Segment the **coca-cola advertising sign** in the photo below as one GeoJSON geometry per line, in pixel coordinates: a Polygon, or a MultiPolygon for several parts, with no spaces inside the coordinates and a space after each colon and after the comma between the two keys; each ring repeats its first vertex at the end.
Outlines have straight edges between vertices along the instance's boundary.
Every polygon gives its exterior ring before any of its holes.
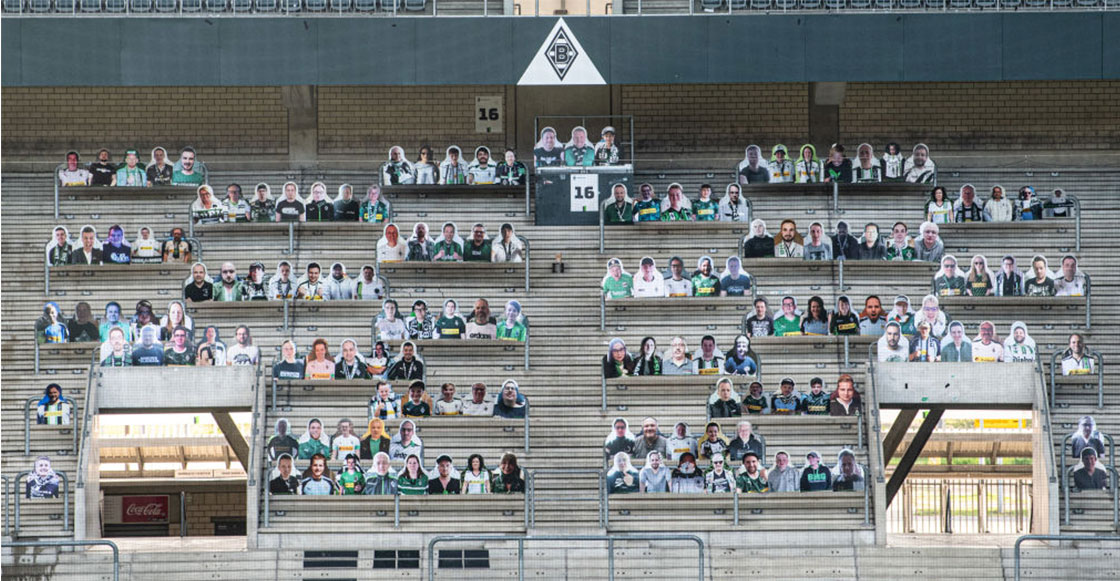
{"type": "Polygon", "coordinates": [[[121,496],[120,522],[125,524],[138,523],[153,524],[169,522],[169,497],[165,495],[154,495],[150,496],[121,496]]]}

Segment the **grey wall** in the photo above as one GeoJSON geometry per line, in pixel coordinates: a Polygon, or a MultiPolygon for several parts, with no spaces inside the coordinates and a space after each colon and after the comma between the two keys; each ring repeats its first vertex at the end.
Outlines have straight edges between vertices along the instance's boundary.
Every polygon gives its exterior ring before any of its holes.
{"type": "MultiPolygon", "coordinates": [[[[2,22],[2,81],[3,86],[314,85],[345,84],[515,84],[554,24],[555,18],[53,18],[5,18],[2,22]]],[[[934,81],[1120,79],[1120,13],[1077,13],[792,15],[593,17],[569,17],[567,23],[608,84],[663,83],[866,81],[934,81]]]]}

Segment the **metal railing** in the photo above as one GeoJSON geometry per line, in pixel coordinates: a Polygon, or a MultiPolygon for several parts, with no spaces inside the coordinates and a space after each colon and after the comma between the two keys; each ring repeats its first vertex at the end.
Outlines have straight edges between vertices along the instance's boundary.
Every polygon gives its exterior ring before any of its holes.
{"type": "MultiPolygon", "coordinates": [[[[1120,482],[1120,474],[1113,465],[1098,463],[1097,468],[1103,470],[1111,476],[1109,489],[1112,495],[1112,527],[1114,531],[1120,532],[1120,490],[1118,486],[1120,482]]],[[[1068,468],[1063,475],[1062,487],[1064,508],[1063,513],[1063,525],[1070,526],[1071,504],[1070,478],[1077,467],[1076,465],[1068,468]]],[[[17,517],[18,515],[18,501],[17,503],[17,517]]]]}
{"type": "MultiPolygon", "coordinates": [[[[526,182],[524,186],[525,196],[525,214],[527,218],[531,213],[531,180],[529,175],[526,175],[526,182]]],[[[384,189],[387,185],[383,182],[384,172],[380,170],[385,164],[382,165],[378,172],[378,184],[384,194],[392,194],[393,185],[388,185],[389,192],[384,189]]],[[[383,222],[387,224],[391,222],[393,213],[391,203],[385,199],[389,214],[383,222]]],[[[505,186],[498,184],[480,184],[476,186],[472,184],[470,187],[488,187],[499,188],[508,187],[511,191],[513,186],[505,186]]],[[[443,186],[436,184],[431,184],[431,192],[438,193],[443,186]]],[[[399,193],[394,195],[399,196],[399,193]]]]}
{"type": "MultiPolygon", "coordinates": [[[[32,405],[40,401],[41,397],[33,397],[26,400],[24,407],[24,439],[25,455],[30,455],[31,411],[32,405]]],[[[79,413],[80,407],[75,400],[67,399],[71,407],[71,422],[69,427],[73,436],[72,452],[78,454],[78,429],[77,418],[79,413]]]]}
{"type": "MultiPolygon", "coordinates": [[[[64,471],[54,471],[61,481],[63,502],[62,508],[63,524],[63,531],[67,532],[71,531],[70,524],[70,505],[69,501],[70,497],[70,482],[68,477],[64,471]]],[[[18,538],[21,527],[21,502],[22,496],[19,492],[19,484],[23,482],[25,477],[33,473],[33,471],[22,471],[15,476],[15,515],[14,536],[18,538]]]]}
{"type": "MultiPolygon", "coordinates": [[[[146,9],[137,10],[132,2],[121,0],[111,4],[91,6],[75,1],[65,10],[45,0],[38,2],[23,0],[17,5],[5,3],[4,16],[45,18],[66,16],[91,17],[115,16],[195,18],[279,16],[295,18],[300,17],[432,18],[440,17],[438,0],[431,0],[431,14],[426,12],[427,5],[420,9],[408,8],[401,1],[381,0],[379,8],[372,2],[360,8],[348,2],[292,2],[277,2],[270,8],[257,8],[247,1],[212,3],[195,2],[184,9],[183,3],[176,3],[170,8],[159,8],[153,11],[149,2],[146,9]]],[[[926,2],[903,6],[897,1],[883,1],[836,5],[819,2],[742,2],[735,6],[730,2],[711,1],[698,7],[693,0],[688,0],[687,5],[683,3],[673,7],[672,14],[681,15],[709,14],[808,14],[955,13],[981,10],[997,12],[1048,12],[1107,11],[1116,9],[1110,2],[1057,2],[1053,0],[1039,0],[1022,3],[1008,2],[926,2]]],[[[644,15],[643,0],[637,0],[635,12],[624,12],[622,3],[616,0],[592,4],[591,0],[580,3],[568,3],[569,8],[584,8],[583,12],[572,10],[570,16],[644,15]],[[601,7],[603,12],[593,12],[601,7]]],[[[467,16],[479,18],[505,18],[522,16],[520,3],[513,3],[511,13],[495,13],[489,10],[490,0],[482,0],[480,13],[467,16]]],[[[554,16],[549,10],[541,11],[540,0],[535,0],[532,12],[523,16],[554,16]]],[[[659,8],[655,15],[664,15],[663,8],[659,8]]]]}
{"type": "MultiPolygon", "coordinates": [[[[605,219],[605,209],[613,202],[613,198],[609,197],[605,201],[599,205],[598,213],[599,225],[599,254],[605,253],[605,234],[606,230],[605,219]]],[[[747,217],[754,216],[753,202],[745,196],[740,196],[747,207],[747,217]]],[[[641,228],[655,228],[662,222],[650,222],[648,226],[643,226],[646,222],[635,222],[630,226],[641,228]]],[[[739,224],[749,228],[749,221],[744,222],[729,222],[729,224],[739,224]]],[[[713,222],[716,224],[723,224],[723,222],[713,222]]],[[[740,243],[740,251],[739,255],[742,256],[741,247],[740,243]]]]}
{"type": "MultiPolygon", "coordinates": [[[[521,321],[526,330],[525,341],[502,341],[510,344],[501,346],[507,350],[514,350],[517,344],[522,344],[524,348],[524,360],[523,367],[527,372],[530,368],[530,344],[531,336],[529,323],[529,319],[523,316],[521,321]]],[[[376,324],[379,316],[375,315],[371,320],[371,328],[370,333],[371,341],[371,345],[375,345],[379,340],[377,337],[377,329],[376,324]]],[[[463,342],[469,346],[470,341],[463,342]]]]}
{"type": "Polygon", "coordinates": [[[1000,479],[934,479],[920,478],[907,480],[900,489],[897,497],[888,510],[888,527],[891,534],[940,534],[947,533],[970,534],[1016,534],[1030,532],[1033,486],[1030,478],[1000,479]]]}
{"type": "Polygon", "coordinates": [[[4,532],[5,537],[10,536],[10,526],[9,517],[11,501],[10,498],[10,486],[11,482],[7,476],[2,476],[3,492],[3,510],[4,532]]]}
{"type": "Polygon", "coordinates": [[[606,497],[607,496],[605,474],[603,470],[595,469],[536,469],[526,471],[525,522],[526,529],[535,529],[536,513],[536,507],[537,503],[554,502],[589,502],[594,501],[598,503],[600,528],[606,529],[607,510],[606,497]],[[565,496],[561,498],[537,498],[535,486],[537,474],[549,474],[567,477],[578,474],[592,474],[597,476],[598,481],[596,497],[581,497],[565,496]]]}
{"type": "MultiPolygon", "coordinates": [[[[616,311],[623,311],[627,310],[626,302],[629,300],[641,300],[648,299],[655,300],[659,299],[667,301],[664,305],[678,305],[682,303],[672,303],[675,298],[665,297],[630,297],[619,299],[611,299],[613,306],[616,311]]],[[[600,331],[606,331],[607,294],[600,289],[600,331]]],[[[751,302],[757,299],[758,293],[756,278],[748,272],[742,270],[741,274],[747,277],[750,282],[751,294],[751,302]]],[[[738,303],[739,297],[724,297],[715,296],[701,298],[720,299],[726,299],[728,305],[737,307],[742,305],[738,303]]],[[[743,316],[743,323],[742,328],[745,328],[745,321],[750,315],[749,313],[743,316]]],[[[714,309],[716,307],[712,306],[710,308],[714,309]]]]}
{"type": "Polygon", "coordinates": [[[428,544],[428,581],[435,581],[435,548],[438,543],[459,542],[516,542],[518,550],[518,581],[525,581],[525,542],[607,542],[608,562],[608,570],[605,578],[611,581],[615,580],[614,553],[615,542],[638,541],[684,541],[695,542],[698,548],[697,579],[701,581],[705,580],[704,567],[705,543],[698,535],[678,534],[633,534],[631,535],[609,535],[603,536],[581,535],[544,535],[528,537],[517,535],[441,535],[433,537],[428,544]]]}
{"type": "MultiPolygon", "coordinates": [[[[192,236],[182,239],[187,241],[192,247],[192,252],[196,262],[201,262],[203,254],[202,245],[200,241],[192,236]]],[[[50,275],[52,267],[49,263],[44,263],[44,296],[50,297],[50,275]]],[[[174,263],[164,262],[141,262],[129,263],[124,266],[133,264],[140,265],[154,264],[165,265],[169,265],[174,263]]],[[[84,266],[88,268],[95,268],[102,265],[73,265],[76,266],[84,266]]],[[[38,355],[38,346],[36,352],[38,355]]]]}
{"type": "Polygon", "coordinates": [[[23,541],[4,543],[5,548],[11,547],[15,548],[22,547],[70,547],[107,546],[111,549],[113,558],[113,581],[119,581],[119,573],[120,565],[119,548],[114,542],[107,540],[41,540],[37,541],[23,541]]]}
{"type": "MultiPolygon", "coordinates": [[[[1103,397],[1104,387],[1103,370],[1104,366],[1103,355],[1097,351],[1087,350],[1083,357],[1088,357],[1096,360],[1096,368],[1094,373],[1097,375],[1098,409],[1103,409],[1103,397]]],[[[1057,376],[1057,364],[1058,360],[1064,353],[1064,351],[1056,351],[1051,355],[1050,362],[1050,406],[1054,408],[1057,386],[1056,380],[1057,376]]],[[[1080,375],[1063,375],[1063,377],[1080,377],[1080,375]]]]}
{"type": "Polygon", "coordinates": [[[1026,541],[1061,541],[1072,542],[1082,541],[1091,542],[1120,542],[1120,536],[1069,535],[1023,535],[1018,538],[1014,545],[1014,581],[1021,581],[1021,545],[1026,541]]]}
{"type": "Polygon", "coordinates": [[[78,454],[76,471],[77,473],[76,488],[85,488],[85,461],[86,457],[98,452],[90,447],[91,429],[93,422],[93,416],[98,407],[97,400],[97,388],[100,384],[100,369],[98,365],[98,350],[95,349],[92,354],[87,379],[87,389],[85,397],[85,411],[81,427],[81,439],[78,454]]]}
{"type": "MultiPolygon", "coordinates": [[[[1060,467],[1059,474],[1067,474],[1067,452],[1067,447],[1073,437],[1078,434],[1072,433],[1065,436],[1062,441],[1060,456],[1060,467]]],[[[1109,450],[1108,457],[1109,461],[1115,463],[1115,445],[1114,440],[1111,435],[1104,433],[1100,433],[1101,437],[1107,441],[1109,450]]]]}

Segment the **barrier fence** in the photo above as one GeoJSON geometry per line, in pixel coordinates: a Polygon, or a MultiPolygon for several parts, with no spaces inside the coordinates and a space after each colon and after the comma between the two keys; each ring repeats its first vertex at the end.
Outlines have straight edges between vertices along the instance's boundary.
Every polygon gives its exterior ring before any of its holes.
{"type": "MultiPolygon", "coordinates": [[[[446,558],[441,550],[438,569],[436,546],[440,544],[459,544],[470,543],[473,549],[479,547],[481,543],[516,543],[516,574],[519,581],[526,579],[526,565],[525,544],[530,543],[564,543],[556,549],[565,553],[563,560],[566,571],[560,569],[544,548],[533,552],[549,561],[540,566],[551,573],[559,573],[567,578],[595,578],[613,581],[616,577],[616,545],[634,542],[642,543],[679,541],[696,543],[698,549],[696,579],[701,581],[705,580],[705,545],[703,540],[696,535],[678,534],[636,534],[630,535],[586,536],[580,535],[547,535],[530,537],[513,535],[443,535],[432,538],[428,544],[428,581],[435,581],[439,570],[447,570],[446,578],[461,578],[466,564],[460,550],[444,550],[453,554],[452,558],[446,558]],[[567,551],[588,552],[586,548],[574,544],[600,544],[606,543],[606,573],[599,568],[603,565],[589,558],[567,558],[567,551]]],[[[493,554],[497,551],[484,549],[487,568],[493,573],[495,569],[495,559],[500,566],[504,561],[493,554]]],[[[672,579],[686,578],[679,575],[672,575],[672,579]]]]}
{"type": "Polygon", "coordinates": [[[114,581],[119,581],[120,561],[118,546],[114,542],[107,540],[41,540],[37,541],[21,541],[4,543],[4,548],[13,548],[24,547],[28,548],[61,547],[77,547],[108,546],[112,552],[112,562],[113,566],[112,575],[114,581]]]}
{"type": "MultiPolygon", "coordinates": [[[[1060,547],[1062,543],[1075,543],[1080,542],[1104,544],[1120,542],[1120,536],[1068,535],[1024,535],[1017,539],[1014,546],[1014,581],[1021,581],[1022,575],[1022,552],[1021,545],[1028,541],[1057,541],[1060,547]]],[[[1070,556],[1056,551],[1053,557],[1045,555],[1032,556],[1032,562],[1042,561],[1041,565],[1050,565],[1045,568],[1062,569],[1068,568],[1071,564],[1070,556]]],[[[1103,568],[1100,572],[1106,572],[1110,569],[1107,563],[1099,563],[1103,568]]]]}
{"type": "Polygon", "coordinates": [[[888,508],[887,516],[888,532],[899,534],[1016,534],[1030,531],[1033,487],[1030,478],[1010,479],[925,479],[909,478],[903,485],[896,499],[888,508]]]}

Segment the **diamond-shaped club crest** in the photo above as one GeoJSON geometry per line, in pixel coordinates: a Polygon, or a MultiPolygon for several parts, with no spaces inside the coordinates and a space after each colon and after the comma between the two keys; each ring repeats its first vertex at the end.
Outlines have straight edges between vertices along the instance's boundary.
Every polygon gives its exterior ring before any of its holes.
{"type": "Polygon", "coordinates": [[[565,29],[560,27],[549,45],[546,53],[549,61],[560,80],[563,80],[566,74],[579,54],[574,45],[570,40],[565,29]]]}

